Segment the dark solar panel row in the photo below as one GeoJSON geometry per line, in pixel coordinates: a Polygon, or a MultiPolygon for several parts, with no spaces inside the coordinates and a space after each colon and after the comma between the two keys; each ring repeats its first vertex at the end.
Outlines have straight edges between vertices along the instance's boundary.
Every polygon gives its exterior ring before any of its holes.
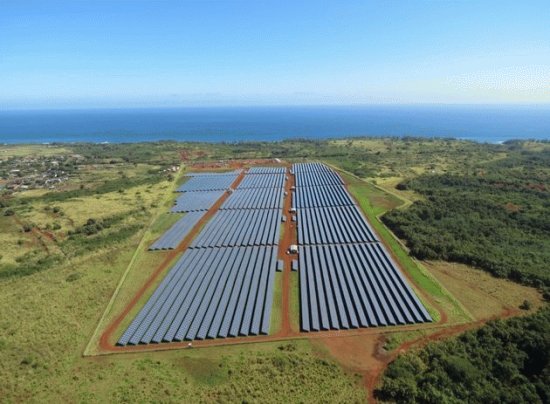
{"type": "Polygon", "coordinates": [[[301,187],[296,188],[293,194],[292,206],[297,209],[320,207],[343,206],[350,206],[355,204],[345,187],[341,185],[333,185],[329,186],[301,187]]]}
{"type": "Polygon", "coordinates": [[[417,323],[431,321],[431,317],[411,289],[381,244],[377,243],[363,244],[313,246],[299,246],[299,257],[301,314],[301,327],[303,331],[313,331],[417,323]]]}
{"type": "Polygon", "coordinates": [[[300,209],[297,214],[298,216],[298,243],[301,245],[318,244],[329,244],[348,243],[369,242],[378,241],[370,226],[356,206],[346,206],[344,207],[334,207],[322,208],[300,209]]]}
{"type": "Polygon", "coordinates": [[[295,174],[299,173],[308,172],[321,172],[332,171],[332,169],[324,164],[322,163],[317,162],[314,162],[310,163],[296,163],[292,165],[291,169],[291,173],[295,174]]]}
{"type": "Polygon", "coordinates": [[[232,174],[230,175],[223,175],[201,176],[195,176],[191,177],[182,185],[177,189],[177,192],[209,191],[210,190],[225,190],[231,187],[231,186],[238,176],[238,174],[232,174]]]}
{"type": "Polygon", "coordinates": [[[277,209],[247,209],[243,210],[219,210],[190,245],[191,248],[204,247],[252,246],[267,245],[274,245],[278,244],[280,236],[281,218],[281,210],[277,209]]]}
{"type": "Polygon", "coordinates": [[[186,192],[182,193],[175,199],[175,204],[170,211],[174,213],[179,212],[189,212],[193,211],[206,210],[210,209],[223,194],[226,191],[220,190],[215,191],[186,192]]]}
{"type": "Polygon", "coordinates": [[[296,184],[297,187],[309,187],[313,186],[334,185],[342,185],[343,182],[340,176],[334,171],[323,170],[321,171],[306,171],[295,174],[296,184]]]}
{"type": "Polygon", "coordinates": [[[205,211],[198,211],[194,212],[190,212],[186,214],[180,219],[154,243],[150,246],[149,250],[157,250],[174,249],[180,244],[205,214],[205,211]]]}
{"type": "Polygon", "coordinates": [[[256,188],[274,188],[278,187],[280,188],[284,187],[285,179],[286,178],[284,174],[254,174],[252,175],[245,175],[243,179],[237,187],[237,189],[256,188]]]}
{"type": "Polygon", "coordinates": [[[184,174],[185,176],[194,177],[201,177],[222,176],[227,175],[238,176],[241,172],[243,170],[237,169],[232,171],[218,172],[189,172],[184,174]]]}
{"type": "Polygon", "coordinates": [[[286,172],[286,168],[282,167],[252,167],[248,170],[248,174],[285,174],[286,172]]]}
{"type": "Polygon", "coordinates": [[[118,345],[129,345],[200,339],[265,334],[269,332],[271,308],[273,297],[273,286],[277,255],[277,247],[238,247],[231,248],[191,249],[186,251],[159,286],[118,341],[118,345]]]}
{"type": "Polygon", "coordinates": [[[253,189],[236,189],[223,204],[220,209],[282,209],[284,192],[283,188],[257,188],[253,189]]]}

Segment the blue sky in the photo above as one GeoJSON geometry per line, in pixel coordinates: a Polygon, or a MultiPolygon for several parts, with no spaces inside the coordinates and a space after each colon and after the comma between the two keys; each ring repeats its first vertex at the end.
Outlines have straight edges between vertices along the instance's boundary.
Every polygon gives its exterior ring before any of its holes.
{"type": "Polygon", "coordinates": [[[550,103],[550,1],[542,1],[436,1],[250,1],[46,1],[0,0],[0,108],[38,108],[206,105],[245,105],[423,103],[550,103]]]}

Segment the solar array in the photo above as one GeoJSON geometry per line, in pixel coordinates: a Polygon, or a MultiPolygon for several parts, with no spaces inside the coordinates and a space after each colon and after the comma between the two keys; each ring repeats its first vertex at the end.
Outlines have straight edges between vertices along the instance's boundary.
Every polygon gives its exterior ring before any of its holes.
{"type": "Polygon", "coordinates": [[[179,212],[187,212],[205,210],[210,209],[223,194],[226,191],[220,190],[215,191],[189,192],[185,192],[178,196],[173,207],[170,211],[174,213],[179,212]]]}
{"type": "Polygon", "coordinates": [[[149,250],[157,250],[174,249],[180,244],[204,215],[205,211],[197,211],[195,212],[190,212],[186,214],[180,219],[167,231],[154,243],[150,246],[149,250]]]}
{"type": "Polygon", "coordinates": [[[431,321],[430,317],[386,252],[380,244],[357,244],[353,245],[299,246],[300,287],[301,303],[301,328],[306,331],[312,331],[403,324],[431,321]]]}
{"type": "Polygon", "coordinates": [[[193,177],[218,176],[230,175],[237,176],[241,173],[241,171],[243,170],[237,169],[236,170],[224,172],[191,172],[185,173],[185,176],[193,177]]]}
{"type": "Polygon", "coordinates": [[[267,334],[269,330],[273,291],[274,274],[276,267],[277,247],[239,247],[234,248],[188,249],[158,287],[118,341],[118,345],[131,345],[188,340],[245,335],[267,334]]]}
{"type": "Polygon", "coordinates": [[[297,208],[298,230],[301,319],[301,330],[312,331],[402,324],[432,321],[430,317],[383,246],[377,239],[370,226],[343,185],[333,185],[333,182],[341,181],[340,177],[328,167],[318,163],[293,165],[297,186],[293,194],[293,207],[297,208]]]}
{"type": "Polygon", "coordinates": [[[231,174],[200,176],[193,176],[188,178],[190,179],[178,188],[177,192],[209,191],[210,190],[225,190],[230,188],[234,181],[238,178],[238,174],[231,174]]]}
{"type": "Polygon", "coordinates": [[[327,185],[343,185],[343,181],[337,173],[333,171],[312,171],[310,172],[306,171],[295,174],[296,184],[297,187],[305,187],[327,185]]]}
{"type": "Polygon", "coordinates": [[[237,187],[237,189],[256,188],[265,188],[284,187],[285,178],[285,174],[256,174],[254,175],[245,175],[244,179],[241,182],[237,187]]]}
{"type": "Polygon", "coordinates": [[[354,205],[354,202],[344,186],[338,185],[332,185],[330,186],[300,187],[295,188],[292,204],[293,207],[297,209],[306,208],[323,207],[346,206],[354,205]]]}
{"type": "Polygon", "coordinates": [[[356,206],[347,206],[343,207],[302,209],[298,213],[298,243],[302,245],[317,244],[330,244],[347,243],[370,242],[377,240],[374,233],[356,206]]]}
{"type": "Polygon", "coordinates": [[[282,209],[284,192],[283,187],[279,188],[266,188],[244,189],[236,189],[231,195],[223,204],[220,209],[282,209]]]}
{"type": "MultiPolygon", "coordinates": [[[[131,345],[211,338],[266,334],[269,332],[273,292],[274,274],[277,269],[277,259],[281,225],[284,173],[263,174],[260,169],[258,174],[245,175],[244,183],[257,188],[235,190],[192,242],[190,246],[166,276],[118,341],[119,345],[131,345]]],[[[212,187],[214,182],[219,183],[219,176],[191,176],[194,192],[186,192],[181,196],[180,204],[191,204],[191,198],[213,193],[195,191],[212,187]]],[[[220,194],[210,205],[207,200],[203,201],[203,208],[212,205],[224,191],[216,191],[220,194]]],[[[230,175],[226,175],[230,180],[235,181],[230,175]]],[[[169,237],[170,230],[163,237],[169,237]]]]}
{"type": "Polygon", "coordinates": [[[267,245],[275,245],[279,243],[280,233],[281,211],[274,209],[264,209],[252,210],[247,209],[245,210],[219,210],[190,245],[191,248],[202,247],[252,246],[267,245]]]}
{"type": "Polygon", "coordinates": [[[333,170],[329,167],[322,163],[316,162],[312,163],[297,163],[293,164],[291,169],[291,173],[295,174],[307,172],[332,172],[333,170]]]}
{"type": "Polygon", "coordinates": [[[286,168],[282,167],[252,167],[248,170],[248,174],[285,174],[286,172],[286,168]]]}
{"type": "MultiPolygon", "coordinates": [[[[283,168],[257,167],[245,176],[240,187],[231,193],[220,209],[204,227],[153,293],[118,341],[118,345],[129,345],[265,334],[269,332],[275,272],[285,267],[277,258],[282,216],[285,176],[283,168]]],[[[301,325],[302,331],[312,331],[413,323],[432,320],[383,246],[378,242],[374,233],[335,172],[320,163],[302,164],[292,166],[300,182],[293,195],[293,207],[298,208],[292,219],[298,219],[299,258],[292,261],[291,270],[299,270],[300,285],[301,325]]],[[[188,191],[178,198],[179,209],[209,209],[237,177],[237,173],[221,175],[195,175],[179,190],[188,191]]],[[[150,248],[174,248],[186,237],[205,212],[188,212],[150,248]]]]}

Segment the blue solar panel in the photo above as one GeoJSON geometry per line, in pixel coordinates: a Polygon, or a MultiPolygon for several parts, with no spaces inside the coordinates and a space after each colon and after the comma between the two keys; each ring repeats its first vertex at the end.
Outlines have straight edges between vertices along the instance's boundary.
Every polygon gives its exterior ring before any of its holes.
{"type": "Polygon", "coordinates": [[[252,167],[248,170],[247,174],[282,174],[286,173],[286,168],[284,167],[252,167]]]}
{"type": "Polygon", "coordinates": [[[157,250],[174,249],[180,244],[205,214],[207,212],[202,211],[198,212],[190,212],[186,214],[180,219],[156,241],[150,246],[149,250],[157,250]]]}
{"type": "Polygon", "coordinates": [[[229,175],[220,175],[198,176],[194,176],[190,177],[184,184],[179,187],[177,191],[180,192],[206,191],[213,190],[225,190],[230,188],[237,178],[239,174],[231,174],[229,175]]]}
{"type": "Polygon", "coordinates": [[[255,189],[236,189],[223,204],[220,209],[281,209],[283,205],[283,200],[284,190],[281,188],[259,188],[255,189]]]}
{"type": "Polygon", "coordinates": [[[356,206],[346,206],[344,207],[328,207],[322,208],[300,209],[298,212],[299,219],[297,228],[298,234],[298,243],[303,245],[314,244],[331,244],[346,243],[367,242],[378,241],[372,229],[360,211],[356,206]]]}
{"type": "Polygon", "coordinates": [[[301,328],[305,331],[315,331],[321,329],[341,329],[381,325],[405,324],[431,321],[431,317],[408,284],[383,247],[379,243],[314,246],[299,246],[300,266],[299,270],[301,295],[301,307],[307,314],[302,313],[301,328]],[[315,317],[318,312],[320,316],[320,325],[318,325],[315,317]]]}
{"type": "Polygon", "coordinates": [[[186,192],[183,193],[177,197],[174,207],[170,211],[174,213],[207,210],[209,210],[224,193],[224,191],[218,190],[216,191],[186,192]]]}
{"type": "Polygon", "coordinates": [[[152,343],[244,335],[267,334],[269,326],[273,292],[273,278],[276,267],[277,247],[239,247],[237,248],[215,248],[187,250],[162,282],[119,340],[118,345],[152,343]]]}
{"type": "Polygon", "coordinates": [[[237,189],[258,188],[280,188],[284,187],[285,179],[286,178],[284,174],[255,174],[253,175],[245,175],[243,179],[237,187],[237,189]]]}

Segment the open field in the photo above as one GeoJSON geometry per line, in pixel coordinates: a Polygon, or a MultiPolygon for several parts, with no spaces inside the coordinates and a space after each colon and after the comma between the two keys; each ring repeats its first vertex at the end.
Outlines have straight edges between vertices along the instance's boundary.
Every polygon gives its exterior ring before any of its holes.
{"type": "MultiPolygon", "coordinates": [[[[365,401],[365,387],[370,399],[384,369],[399,353],[482,326],[487,319],[531,314],[543,305],[541,295],[535,289],[498,279],[470,267],[438,261],[420,261],[409,257],[408,250],[380,221],[380,216],[394,208],[406,209],[405,198],[412,202],[423,199],[414,191],[392,189],[405,174],[413,177],[430,169],[416,163],[430,158],[429,153],[418,153],[402,164],[412,168],[401,170],[398,156],[408,149],[394,146],[400,142],[368,141],[354,145],[354,149],[378,145],[372,152],[395,156],[394,168],[386,167],[382,178],[375,173],[376,184],[343,174],[350,191],[365,213],[370,223],[407,276],[413,288],[436,322],[425,326],[390,327],[309,334],[299,333],[299,272],[276,273],[270,332],[285,340],[264,342],[228,340],[229,344],[195,349],[177,349],[100,356],[99,337],[160,265],[167,270],[182,252],[146,252],[148,246],[181,216],[167,213],[173,202],[171,191],[185,180],[177,174],[169,181],[148,173],[151,169],[157,172],[163,161],[174,164],[173,146],[159,145],[152,165],[144,157],[147,150],[136,147],[139,153],[120,153],[138,161],[137,166],[120,158],[116,168],[83,168],[81,177],[70,178],[64,190],[35,190],[17,193],[8,200],[14,216],[0,216],[0,242],[13,247],[0,261],[0,272],[9,265],[18,270],[25,262],[15,260],[25,253],[37,252],[33,259],[59,254],[67,254],[60,264],[45,266],[39,271],[6,276],[0,280],[0,324],[5,331],[0,338],[0,353],[5,359],[0,367],[0,394],[8,402],[28,401],[41,402],[60,396],[67,401],[109,401],[192,400],[267,401],[264,397],[273,397],[273,401],[365,401]],[[97,172],[97,178],[88,189],[80,189],[81,180],[97,172]],[[125,274],[112,305],[107,303],[125,274]],[[518,309],[525,299],[530,303],[530,310],[518,309]],[[109,227],[86,223],[91,218],[109,227]],[[283,333],[287,314],[290,332],[283,333]],[[24,224],[33,224],[31,231],[23,231],[24,224]],[[56,220],[62,228],[53,229],[56,220]]],[[[499,161],[507,152],[491,153],[484,146],[474,150],[467,144],[458,147],[453,143],[449,153],[434,170],[460,170],[461,160],[452,163],[450,156],[458,150],[485,161],[499,161]]],[[[139,303],[128,313],[111,338],[113,344],[139,310],[139,303]]],[[[209,149],[208,155],[229,156],[235,152],[229,145],[209,149]]],[[[294,224],[289,221],[280,227],[286,244],[294,224]]],[[[142,303],[162,279],[162,271],[141,298],[142,303]]],[[[249,149],[248,155],[267,156],[267,148],[249,149]]],[[[97,154],[94,164],[109,164],[109,159],[97,154]]],[[[235,163],[224,163],[223,171],[240,167],[235,163]]],[[[106,148],[116,154],[118,146],[112,145],[106,148]]],[[[533,143],[532,150],[539,150],[540,146],[533,143]]]]}

